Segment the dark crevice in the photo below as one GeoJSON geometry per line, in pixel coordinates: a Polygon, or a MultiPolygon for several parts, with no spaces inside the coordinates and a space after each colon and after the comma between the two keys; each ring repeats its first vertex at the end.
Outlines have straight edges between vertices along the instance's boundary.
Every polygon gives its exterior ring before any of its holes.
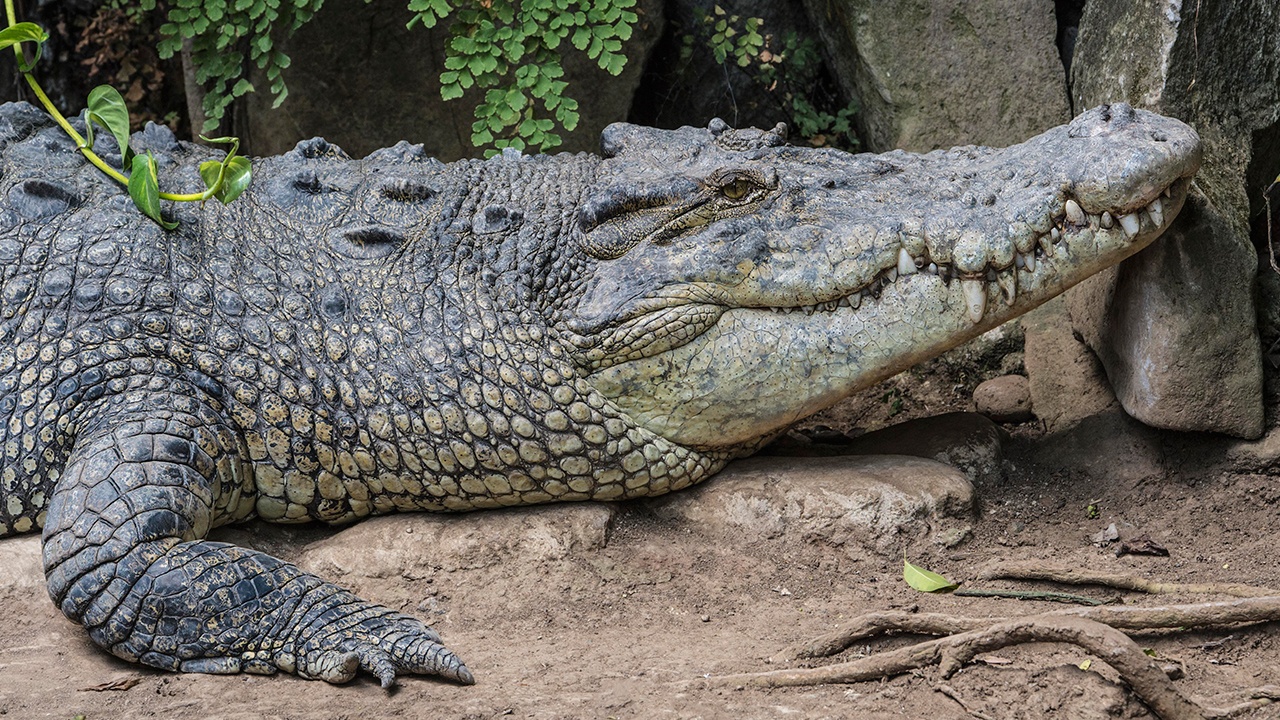
{"type": "Polygon", "coordinates": [[[1055,14],[1057,25],[1057,33],[1055,41],[1063,67],[1067,89],[1068,102],[1072,104],[1071,111],[1075,115],[1073,96],[1071,89],[1071,66],[1080,23],[1086,0],[1055,0],[1055,14]]]}

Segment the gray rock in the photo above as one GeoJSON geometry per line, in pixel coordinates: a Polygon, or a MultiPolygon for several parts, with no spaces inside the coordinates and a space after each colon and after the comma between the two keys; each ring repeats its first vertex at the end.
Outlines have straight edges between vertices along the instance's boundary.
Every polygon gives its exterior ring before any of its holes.
{"type": "Polygon", "coordinates": [[[898,148],[921,151],[967,143],[1004,146],[1070,119],[1063,68],[1055,44],[1054,3],[1050,0],[911,0],[904,2],[808,0],[803,1],[821,35],[843,90],[859,100],[861,108],[855,122],[868,149],[877,152],[898,148]]]}
{"type": "Polygon", "coordinates": [[[1134,0],[1086,4],[1071,70],[1076,109],[1122,100],[1178,117],[1197,127],[1204,141],[1205,158],[1196,182],[1204,196],[1192,198],[1166,237],[1116,270],[1082,285],[1070,294],[1071,315],[1077,330],[1098,353],[1125,409],[1148,424],[1182,430],[1206,430],[1256,438],[1263,430],[1261,357],[1253,298],[1256,255],[1248,236],[1251,207],[1261,207],[1261,190],[1274,174],[1274,147],[1270,178],[1250,158],[1274,144],[1280,112],[1280,66],[1273,61],[1280,53],[1280,7],[1269,0],[1227,0],[1205,4],[1164,5],[1134,0]]]}
{"type": "MultiPolygon", "coordinates": [[[[483,98],[483,91],[473,88],[462,99],[441,101],[439,76],[443,69],[443,48],[450,38],[446,21],[429,30],[420,26],[405,28],[411,16],[403,2],[369,4],[360,0],[331,0],[282,47],[293,59],[285,77],[291,93],[278,110],[271,110],[272,99],[263,78],[254,78],[261,91],[245,97],[243,137],[255,155],[277,154],[291,149],[300,138],[323,136],[355,158],[403,140],[424,145],[425,156],[447,161],[480,154],[471,144],[472,107],[483,98]]],[[[565,142],[558,150],[577,151],[597,150],[600,131],[609,123],[626,119],[646,61],[662,30],[663,17],[661,0],[639,0],[635,9],[640,18],[631,39],[622,48],[629,61],[620,76],[614,78],[579,51],[567,50],[563,57],[567,93],[579,101],[580,122],[574,132],[560,132],[565,142]]]]}
{"type": "Polygon", "coordinates": [[[708,483],[695,489],[648,501],[655,514],[666,519],[687,522],[710,534],[746,535],[753,539],[778,538],[824,543],[844,548],[851,556],[860,557],[869,552],[883,553],[910,539],[929,536],[940,543],[954,537],[972,521],[973,491],[971,482],[956,469],[933,461],[906,456],[878,456],[870,457],[786,458],[757,457],[735,462],[708,483]]]}
{"type": "Polygon", "coordinates": [[[1209,206],[1203,196],[1192,195],[1178,220],[1161,239],[1120,266],[1089,279],[1067,295],[1071,319],[1086,343],[1097,352],[1118,399],[1128,413],[1149,425],[1168,429],[1218,432],[1255,439],[1263,432],[1262,371],[1251,287],[1257,264],[1252,249],[1223,250],[1220,242],[1245,238],[1234,234],[1221,212],[1209,206]]]}
{"type": "Polygon", "coordinates": [[[845,452],[863,455],[908,455],[931,459],[954,467],[962,472],[973,482],[998,482],[1002,476],[1003,445],[1004,433],[988,418],[975,413],[955,412],[900,423],[859,437],[846,446],[845,452]]]}
{"type": "Polygon", "coordinates": [[[1029,421],[1034,417],[1028,379],[1020,375],[1006,375],[983,382],[974,390],[973,397],[977,411],[997,423],[1017,423],[1029,421]]]}
{"type": "Polygon", "coordinates": [[[1024,361],[1032,403],[1036,414],[1049,433],[1065,430],[1087,418],[1117,406],[1116,398],[1108,384],[1098,359],[1072,332],[1065,301],[1057,298],[1022,317],[1025,333],[1024,361]]]}
{"type": "Polygon", "coordinates": [[[1051,448],[1052,464],[1057,467],[1083,471],[1097,480],[1118,486],[1133,488],[1144,482],[1164,477],[1165,473],[1160,432],[1138,422],[1117,408],[1084,419],[1069,429],[1050,435],[1037,443],[1038,452],[1043,454],[1046,448],[1051,448]]]}

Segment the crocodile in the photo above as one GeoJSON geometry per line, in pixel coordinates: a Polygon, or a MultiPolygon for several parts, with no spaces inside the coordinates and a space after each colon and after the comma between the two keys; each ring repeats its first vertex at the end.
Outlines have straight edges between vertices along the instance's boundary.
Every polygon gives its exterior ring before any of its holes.
{"type": "MultiPolygon", "coordinates": [[[[342,523],[397,510],[456,511],[574,500],[619,500],[667,493],[698,483],[823,407],[1005,322],[1144,247],[1166,228],[1185,200],[1201,158],[1198,136],[1180,122],[1118,104],[1096,108],[1019,146],[873,155],[791,146],[785,129],[733,129],[717,119],[704,128],[661,130],[620,123],[603,130],[600,154],[526,156],[509,150],[489,159],[440,163],[405,141],[356,161],[319,137],[253,164],[254,185],[232,205],[165,209],[181,226],[168,233],[133,209],[125,192],[85,162],[72,141],[31,105],[8,104],[0,116],[0,536],[43,530],[43,561],[50,598],[101,647],[120,658],[176,672],[277,673],[342,683],[365,671],[389,687],[402,674],[433,674],[470,684],[474,675],[428,626],[264,553],[207,538],[211,528],[248,520],[342,523]]],[[[152,125],[132,139],[176,185],[199,187],[198,164],[211,153],[152,125]]],[[[99,136],[99,151],[118,162],[114,140],[99,136]]]]}

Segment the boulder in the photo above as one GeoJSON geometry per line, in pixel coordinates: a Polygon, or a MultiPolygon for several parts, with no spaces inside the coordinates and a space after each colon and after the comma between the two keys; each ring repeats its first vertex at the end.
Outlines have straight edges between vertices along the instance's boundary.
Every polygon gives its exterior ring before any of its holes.
{"type": "Polygon", "coordinates": [[[954,467],[975,483],[997,483],[1002,477],[1003,444],[1005,433],[989,419],[976,413],[954,412],[907,421],[860,436],[845,446],[845,452],[862,455],[908,455],[934,460],[954,467]]]}
{"type": "MultiPolygon", "coordinates": [[[[331,0],[282,47],[292,61],[284,76],[291,92],[280,108],[273,110],[266,80],[255,78],[260,91],[246,97],[237,128],[254,154],[267,155],[289,151],[300,138],[323,136],[355,158],[402,140],[423,144],[426,155],[448,161],[481,154],[471,143],[472,109],[484,96],[474,88],[461,98],[446,102],[441,99],[439,77],[443,70],[444,48],[449,39],[447,19],[432,29],[405,27],[412,15],[403,2],[369,4],[360,0],[331,0]]],[[[567,43],[562,57],[568,94],[579,102],[580,121],[574,132],[560,132],[564,142],[556,151],[596,151],[600,132],[609,123],[626,119],[646,61],[662,30],[663,16],[661,0],[638,0],[635,9],[640,18],[622,52],[629,59],[620,76],[613,77],[567,43]]]]}
{"type": "Polygon", "coordinates": [[[1068,294],[1074,328],[1099,355],[1124,409],[1147,424],[1170,429],[1221,432],[1252,439],[1263,433],[1262,370],[1254,292],[1257,256],[1249,238],[1249,217],[1261,204],[1261,192],[1280,163],[1274,149],[1280,104],[1280,9],[1271,0],[1227,0],[1203,4],[1156,4],[1136,0],[1086,4],[1072,65],[1072,96],[1077,110],[1119,100],[1177,117],[1196,127],[1204,141],[1205,158],[1194,195],[1164,238],[1118,268],[1089,280],[1068,294]],[[1270,154],[1267,163],[1254,162],[1259,151],[1270,154]],[[1270,177],[1258,169],[1270,163],[1270,177]]]}
{"type": "Polygon", "coordinates": [[[861,557],[870,552],[882,554],[920,537],[929,537],[942,544],[964,536],[974,513],[973,487],[968,478],[953,467],[922,458],[884,455],[810,458],[755,457],[733,462],[712,481],[693,489],[647,501],[658,518],[697,525],[699,531],[718,536],[743,536],[750,540],[768,539],[801,540],[843,548],[850,556],[861,557]]]}
{"type": "Polygon", "coordinates": [[[1032,405],[1045,430],[1052,433],[1070,428],[1085,419],[1116,406],[1117,401],[1107,382],[1098,358],[1072,333],[1065,300],[1057,298],[1022,317],[1025,334],[1024,359],[1032,405]]]}
{"type": "Polygon", "coordinates": [[[868,150],[879,153],[896,148],[923,151],[966,144],[1004,146],[1016,143],[1070,119],[1064,72],[1055,44],[1056,26],[1053,0],[907,0],[892,3],[869,0],[803,0],[814,26],[818,29],[843,91],[859,100],[860,110],[854,121],[868,150]]]}

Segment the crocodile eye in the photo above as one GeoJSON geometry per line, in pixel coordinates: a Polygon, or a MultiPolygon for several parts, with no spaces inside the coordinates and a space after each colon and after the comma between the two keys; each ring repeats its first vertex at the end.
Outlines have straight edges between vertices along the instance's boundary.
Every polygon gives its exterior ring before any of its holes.
{"type": "Polygon", "coordinates": [[[752,188],[752,184],[747,178],[738,177],[720,187],[720,191],[723,196],[730,200],[740,200],[747,196],[752,188]]]}

